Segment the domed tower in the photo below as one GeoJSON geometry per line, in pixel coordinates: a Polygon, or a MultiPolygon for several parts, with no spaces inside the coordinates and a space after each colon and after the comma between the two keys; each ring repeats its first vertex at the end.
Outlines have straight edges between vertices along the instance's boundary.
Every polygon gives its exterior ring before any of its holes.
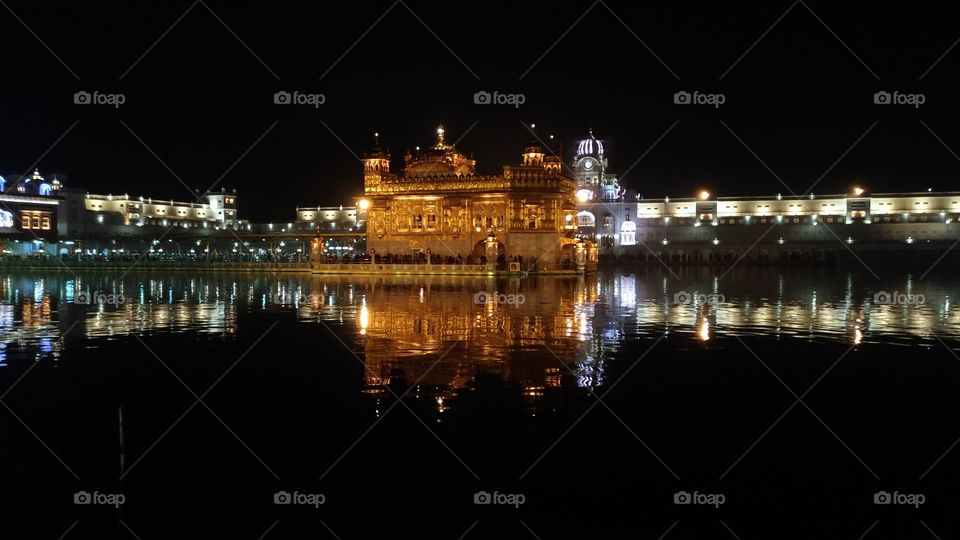
{"type": "Polygon", "coordinates": [[[540,167],[544,165],[544,154],[543,150],[535,139],[531,139],[528,143],[524,151],[522,158],[522,162],[523,166],[534,167],[540,167]]]}
{"type": "Polygon", "coordinates": [[[544,167],[549,174],[560,174],[562,170],[562,160],[560,156],[562,155],[562,146],[555,140],[555,136],[551,134],[548,138],[547,145],[548,154],[544,155],[544,167]]]}
{"type": "Polygon", "coordinates": [[[374,133],[375,144],[373,148],[363,156],[364,172],[364,186],[366,192],[375,191],[379,186],[384,176],[390,173],[390,155],[382,150],[379,145],[379,133],[374,133]]]}
{"type": "Polygon", "coordinates": [[[620,189],[616,176],[607,172],[608,162],[602,140],[596,138],[591,128],[588,137],[578,141],[576,153],[573,160],[574,175],[577,183],[577,193],[578,199],[584,202],[598,200],[616,200],[620,194],[620,189]]]}

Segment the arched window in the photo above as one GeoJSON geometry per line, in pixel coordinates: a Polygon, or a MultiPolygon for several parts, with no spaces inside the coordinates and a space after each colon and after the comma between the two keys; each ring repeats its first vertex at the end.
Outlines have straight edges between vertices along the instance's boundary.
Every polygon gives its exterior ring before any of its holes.
{"type": "Polygon", "coordinates": [[[577,214],[578,224],[581,227],[595,227],[595,219],[594,215],[590,212],[586,211],[582,211],[577,214]]]}
{"type": "Polygon", "coordinates": [[[621,224],[620,231],[620,237],[621,245],[636,245],[636,224],[628,219],[621,224]]]}
{"type": "Polygon", "coordinates": [[[49,184],[45,183],[41,183],[39,186],[38,190],[38,194],[42,196],[48,196],[51,194],[52,190],[51,186],[49,184]]]}
{"type": "Polygon", "coordinates": [[[1,175],[0,178],[0,193],[5,192],[6,190],[5,185],[6,181],[1,175]]]}

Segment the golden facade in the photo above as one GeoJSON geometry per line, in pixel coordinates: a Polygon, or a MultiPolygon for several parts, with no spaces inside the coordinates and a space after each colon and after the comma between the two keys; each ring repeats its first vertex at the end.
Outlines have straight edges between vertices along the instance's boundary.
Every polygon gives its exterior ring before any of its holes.
{"type": "Polygon", "coordinates": [[[485,247],[495,244],[497,256],[502,255],[509,261],[515,256],[537,260],[540,268],[562,265],[563,261],[574,259],[574,248],[561,240],[575,236],[577,229],[573,179],[562,174],[559,158],[545,154],[534,141],[525,149],[521,165],[504,165],[503,175],[477,175],[475,162],[446,141],[443,126],[437,128],[437,140],[433,147],[405,156],[403,170],[398,173],[390,172],[390,155],[376,148],[364,157],[364,195],[369,204],[367,217],[368,251],[378,255],[427,254],[477,259],[490,253],[485,247]]]}

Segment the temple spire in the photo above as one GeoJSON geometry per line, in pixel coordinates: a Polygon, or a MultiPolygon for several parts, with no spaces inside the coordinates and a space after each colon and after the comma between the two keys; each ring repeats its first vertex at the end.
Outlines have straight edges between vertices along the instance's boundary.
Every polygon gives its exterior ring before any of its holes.
{"type": "Polygon", "coordinates": [[[437,141],[436,148],[443,148],[446,146],[445,139],[445,129],[443,124],[438,124],[436,129],[437,137],[437,141]]]}

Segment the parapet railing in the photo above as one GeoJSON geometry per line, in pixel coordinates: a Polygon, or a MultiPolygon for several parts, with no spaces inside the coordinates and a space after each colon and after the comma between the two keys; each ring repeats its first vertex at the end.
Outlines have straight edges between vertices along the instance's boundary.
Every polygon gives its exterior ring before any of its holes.
{"type": "Polygon", "coordinates": [[[535,269],[513,262],[490,268],[485,264],[372,263],[368,261],[336,262],[281,262],[259,261],[141,260],[135,258],[86,260],[50,257],[36,257],[0,256],[0,268],[8,270],[19,269],[34,269],[73,270],[88,269],[125,271],[130,270],[224,271],[278,271],[336,273],[399,273],[479,273],[506,272],[522,273],[531,272],[570,272],[576,270],[575,266],[538,262],[535,269]]]}

